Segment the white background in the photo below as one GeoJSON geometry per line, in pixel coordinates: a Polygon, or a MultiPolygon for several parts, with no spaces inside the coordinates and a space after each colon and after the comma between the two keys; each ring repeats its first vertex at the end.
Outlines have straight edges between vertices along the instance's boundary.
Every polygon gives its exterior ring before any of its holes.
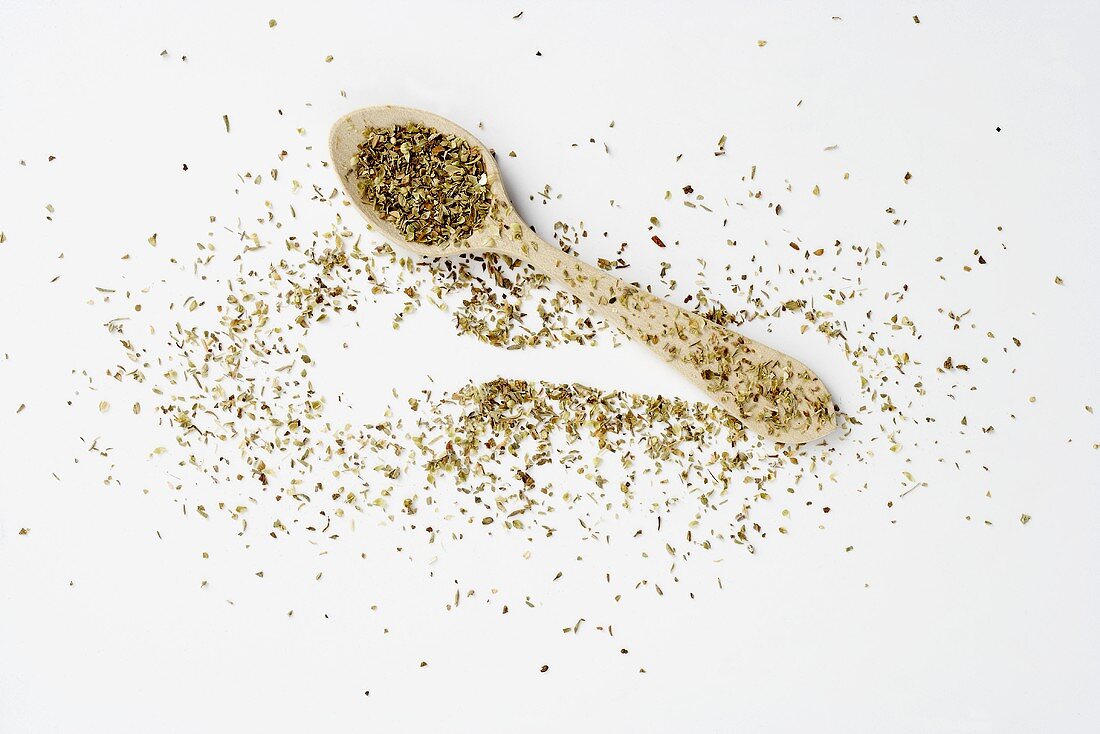
{"type": "MultiPolygon", "coordinates": [[[[1024,3],[414,3],[8,2],[0,8],[0,279],[0,732],[383,731],[1091,732],[1100,727],[1097,538],[1100,423],[1083,406],[1097,403],[1099,291],[1096,3],[1024,3]],[[673,594],[632,590],[657,565],[627,544],[540,543],[491,534],[430,550],[392,526],[361,527],[326,547],[296,537],[270,543],[182,513],[151,450],[172,438],[124,409],[99,414],[100,399],[127,406],[134,390],[103,377],[122,358],[101,324],[113,315],[93,286],[154,286],[170,251],[188,259],[216,213],[224,222],[256,213],[233,193],[239,171],[267,172],[286,148],[304,183],[335,183],[319,166],[330,121],[352,108],[385,102],[431,109],[469,128],[484,121],[483,141],[519,157],[501,161],[520,210],[542,231],[561,217],[630,243],[631,278],[655,284],[658,259],[677,256],[688,281],[696,257],[743,267],[725,237],[784,236],[886,245],[892,281],[911,285],[905,311],[930,328],[923,346],[930,393],[918,412],[945,418],[907,454],[928,484],[900,501],[897,466],[866,464],[857,480],[829,486],[830,521],[806,517],[757,552],[696,557],[673,594]],[[743,197],[748,162],[785,209],[782,227],[746,216],[721,232],[663,204],[663,192],[686,184],[743,197]],[[942,357],[968,348],[976,364],[985,330],[1018,336],[1025,346],[974,377],[970,406],[997,432],[958,431],[958,403],[933,368],[942,357]],[[652,253],[645,227],[653,213],[678,223],[676,252],[652,253]],[[445,610],[459,588],[498,588],[514,613],[481,603],[445,610]],[[953,333],[936,308],[973,309],[974,335],[953,333]],[[562,635],[579,616],[616,632],[562,635]],[[548,182],[564,197],[543,208],[527,198],[548,182]],[[97,435],[116,452],[106,463],[85,450],[97,435]],[[719,135],[728,134],[729,160],[710,156],[719,135]],[[991,263],[965,275],[977,247],[991,263]],[[885,208],[894,206],[909,224],[893,226],[885,208]],[[154,231],[161,243],[154,262],[145,239],[154,231]]],[[[428,308],[398,332],[339,333],[354,343],[323,376],[375,416],[396,388],[419,389],[430,374],[447,387],[504,374],[698,397],[633,346],[503,352],[454,334],[446,316],[428,308]]],[[[745,327],[818,368],[843,406],[858,399],[844,358],[796,331],[745,327]]],[[[837,443],[838,467],[866,448],[837,443]]],[[[652,525],[652,515],[621,517],[623,529],[652,525]]]]}

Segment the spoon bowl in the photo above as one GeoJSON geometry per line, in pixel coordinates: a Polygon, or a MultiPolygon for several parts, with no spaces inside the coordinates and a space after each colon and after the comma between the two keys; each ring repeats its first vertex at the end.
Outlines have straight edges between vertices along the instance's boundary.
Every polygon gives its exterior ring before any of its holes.
{"type": "Polygon", "coordinates": [[[493,155],[475,136],[449,120],[429,112],[397,106],[376,106],[359,109],[343,116],[332,127],[329,142],[331,160],[352,203],[370,225],[388,240],[426,257],[435,257],[462,252],[479,253],[490,251],[501,251],[499,233],[500,218],[496,214],[513,210],[493,155]],[[384,129],[416,123],[465,140],[469,146],[480,151],[485,168],[487,179],[496,211],[489,214],[481,227],[469,239],[429,245],[408,240],[391,221],[382,218],[374,208],[363,200],[359,194],[358,181],[352,161],[356,157],[365,129],[384,129]]]}
{"type": "Polygon", "coordinates": [[[736,332],[672,304],[635,285],[627,283],[566,253],[557,244],[541,239],[524,223],[510,202],[492,153],[469,132],[438,115],[401,106],[366,107],[341,117],[335,124],[330,135],[331,160],[351,201],[368,223],[388,240],[429,258],[456,253],[495,252],[522,259],[547,275],[622,332],[652,349],[751,430],[781,443],[803,443],[823,437],[837,427],[831,395],[816,374],[799,361],[736,332]],[[354,161],[367,129],[383,129],[414,123],[463,139],[482,154],[492,204],[481,226],[464,239],[428,244],[413,242],[362,199],[354,161]]]}

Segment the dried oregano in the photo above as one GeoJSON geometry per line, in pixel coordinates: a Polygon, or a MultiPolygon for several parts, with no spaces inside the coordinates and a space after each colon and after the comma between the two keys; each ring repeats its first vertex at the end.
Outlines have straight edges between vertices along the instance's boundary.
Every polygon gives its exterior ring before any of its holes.
{"type": "Polygon", "coordinates": [[[466,239],[483,224],[490,208],[491,195],[481,151],[461,138],[415,123],[386,128],[372,128],[364,131],[364,139],[353,162],[361,197],[385,219],[392,222],[407,240],[423,244],[434,245],[466,239]]]}

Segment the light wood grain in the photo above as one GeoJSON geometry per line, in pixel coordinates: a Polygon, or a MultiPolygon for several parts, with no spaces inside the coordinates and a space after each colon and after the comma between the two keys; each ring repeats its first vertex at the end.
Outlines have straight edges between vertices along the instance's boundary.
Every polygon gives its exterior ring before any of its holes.
{"type": "Polygon", "coordinates": [[[330,135],[331,160],[353,205],[376,230],[390,241],[425,256],[436,257],[458,252],[495,252],[521,258],[546,274],[629,337],[647,345],[753,431],[782,443],[803,443],[823,437],[836,428],[834,408],[829,392],[819,378],[800,361],[672,304],[565,253],[559,246],[540,238],[522,221],[509,199],[492,154],[472,134],[439,115],[403,107],[385,106],[359,109],[337,120],[330,135]],[[481,149],[495,205],[483,226],[466,240],[429,245],[406,241],[394,226],[361,199],[352,163],[365,130],[407,124],[413,121],[462,138],[481,149]]]}

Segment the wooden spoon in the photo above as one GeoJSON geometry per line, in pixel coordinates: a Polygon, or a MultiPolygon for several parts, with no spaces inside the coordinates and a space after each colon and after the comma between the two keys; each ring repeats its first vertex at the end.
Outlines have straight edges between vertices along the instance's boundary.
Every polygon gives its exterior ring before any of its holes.
{"type": "Polygon", "coordinates": [[[330,155],[347,195],[371,226],[388,239],[424,256],[436,257],[457,253],[493,252],[524,260],[552,278],[625,334],[646,344],[753,431],[783,443],[803,443],[825,436],[837,427],[831,396],[819,378],[798,360],[687,311],[585,263],[532,233],[511,204],[492,153],[472,135],[451,121],[427,112],[394,106],[361,108],[337,120],[330,134],[330,155]],[[353,162],[366,129],[387,128],[414,122],[463,139],[471,146],[480,149],[494,203],[483,225],[466,240],[427,245],[411,242],[361,198],[353,162]]]}

